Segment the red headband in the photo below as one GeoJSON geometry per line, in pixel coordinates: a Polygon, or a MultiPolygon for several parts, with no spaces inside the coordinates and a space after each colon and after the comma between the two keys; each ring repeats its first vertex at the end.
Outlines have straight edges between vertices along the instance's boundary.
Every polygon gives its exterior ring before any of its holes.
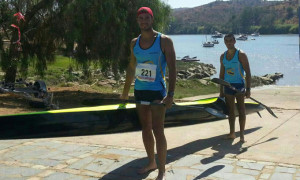
{"type": "Polygon", "coordinates": [[[150,14],[153,18],[153,13],[151,9],[148,7],[143,7],[139,8],[137,12],[137,16],[141,15],[140,14],[146,13],[150,14]]]}

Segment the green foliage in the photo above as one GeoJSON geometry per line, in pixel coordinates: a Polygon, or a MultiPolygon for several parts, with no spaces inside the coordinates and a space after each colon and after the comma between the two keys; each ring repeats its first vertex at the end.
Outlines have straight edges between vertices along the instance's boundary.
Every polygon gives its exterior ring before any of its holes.
{"type": "Polygon", "coordinates": [[[298,27],[297,25],[289,24],[277,24],[279,25],[275,25],[273,29],[272,27],[272,31],[276,33],[277,34],[283,34],[287,32],[292,33],[297,33],[298,31],[298,27]]]}
{"type": "Polygon", "coordinates": [[[46,75],[47,65],[54,61],[54,54],[59,50],[63,52],[65,56],[71,56],[75,58],[78,65],[84,69],[85,77],[89,79],[90,73],[90,64],[96,64],[100,65],[103,71],[111,70],[117,75],[119,71],[123,71],[127,65],[130,51],[129,47],[130,41],[140,33],[136,20],[136,13],[138,8],[142,6],[148,6],[153,10],[155,19],[154,29],[163,32],[167,29],[167,25],[169,21],[170,7],[159,0],[120,0],[110,1],[88,0],[66,0],[62,1],[50,0],[28,0],[24,1],[14,0],[0,2],[0,39],[2,44],[4,38],[10,40],[11,44],[8,50],[4,51],[3,45],[0,43],[1,62],[1,66],[7,77],[5,81],[14,81],[18,66],[24,79],[28,74],[29,64],[33,64],[36,71],[42,77],[46,75]],[[17,23],[13,14],[19,11],[25,14],[25,21],[19,24],[21,31],[21,35],[22,51],[16,51],[16,45],[12,43],[17,40],[17,31],[11,28],[10,24],[17,23]]]}
{"type": "Polygon", "coordinates": [[[278,34],[282,34],[291,33],[295,34],[298,33],[298,29],[299,29],[298,25],[290,24],[276,24],[273,26],[253,26],[250,28],[252,33],[253,32],[258,31],[263,34],[271,34],[269,33],[278,34]]]}
{"type": "Polygon", "coordinates": [[[247,31],[251,25],[253,16],[252,8],[244,8],[243,12],[241,13],[239,21],[240,27],[241,27],[240,32],[247,32],[247,31]]]}
{"type": "Polygon", "coordinates": [[[299,25],[291,25],[289,31],[291,33],[295,34],[299,33],[299,25]]]}
{"type": "Polygon", "coordinates": [[[259,32],[261,27],[262,26],[251,26],[250,28],[250,32],[259,32]]]}
{"type": "Polygon", "coordinates": [[[62,32],[55,28],[58,23],[60,13],[64,6],[70,0],[63,1],[61,3],[55,0],[41,0],[37,1],[33,0],[22,1],[14,0],[9,1],[2,1],[0,5],[1,23],[1,42],[4,38],[9,40],[10,44],[8,48],[1,47],[1,67],[5,74],[5,82],[14,82],[18,68],[22,75],[26,77],[29,64],[31,60],[34,60],[34,64],[37,72],[42,76],[47,68],[47,62],[50,62],[54,60],[54,55],[57,46],[60,40],[58,35],[62,32]],[[10,26],[12,24],[19,26],[21,33],[21,49],[15,42],[18,38],[18,31],[10,26]],[[22,20],[18,21],[14,14],[20,11],[25,17],[25,21],[22,20]]]}
{"type": "Polygon", "coordinates": [[[126,1],[122,0],[110,1],[98,1],[96,0],[90,1],[74,0],[68,7],[64,14],[66,44],[67,46],[65,54],[71,54],[76,43],[76,49],[75,58],[83,67],[88,68],[91,61],[98,61],[101,66],[103,71],[112,70],[116,75],[119,70],[124,70],[127,65],[130,51],[129,47],[130,41],[140,33],[136,20],[136,12],[139,7],[144,6],[150,7],[153,11],[155,19],[154,29],[162,31],[166,28],[170,11],[170,7],[166,5],[158,0],[146,0],[142,1],[134,0],[126,1]],[[75,14],[74,12],[79,12],[75,14]]]}
{"type": "Polygon", "coordinates": [[[289,7],[285,10],[287,10],[287,14],[286,17],[287,19],[291,19],[294,15],[293,8],[291,7],[289,7]]]}

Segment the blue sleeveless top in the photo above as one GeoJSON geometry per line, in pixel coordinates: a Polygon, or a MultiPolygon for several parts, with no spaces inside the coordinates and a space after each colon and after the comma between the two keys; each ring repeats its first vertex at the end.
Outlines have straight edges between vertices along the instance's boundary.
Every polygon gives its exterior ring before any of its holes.
{"type": "Polygon", "coordinates": [[[143,81],[138,78],[136,78],[135,83],[135,89],[138,90],[152,90],[157,91],[161,90],[166,89],[165,72],[166,74],[166,61],[165,56],[162,51],[161,48],[161,33],[158,33],[156,38],[153,43],[152,46],[147,49],[142,49],[140,46],[140,40],[141,36],[139,36],[133,49],[133,52],[135,57],[137,61],[137,67],[142,64],[146,65],[149,64],[156,65],[156,74],[155,81],[153,78],[153,82],[143,81]]]}
{"type": "Polygon", "coordinates": [[[229,61],[226,57],[228,51],[224,52],[223,63],[223,64],[225,68],[225,75],[224,80],[230,83],[245,83],[244,74],[244,70],[241,63],[240,62],[238,57],[239,55],[239,50],[236,50],[234,57],[230,60],[229,61]]]}

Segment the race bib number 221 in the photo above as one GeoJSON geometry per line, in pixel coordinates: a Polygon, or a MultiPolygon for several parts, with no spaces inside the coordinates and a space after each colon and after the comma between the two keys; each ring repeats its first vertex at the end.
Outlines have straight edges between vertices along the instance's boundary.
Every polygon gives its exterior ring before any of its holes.
{"type": "Polygon", "coordinates": [[[140,81],[153,82],[155,81],[156,75],[156,69],[157,65],[151,64],[139,63],[136,67],[136,78],[140,80],[140,81]]]}

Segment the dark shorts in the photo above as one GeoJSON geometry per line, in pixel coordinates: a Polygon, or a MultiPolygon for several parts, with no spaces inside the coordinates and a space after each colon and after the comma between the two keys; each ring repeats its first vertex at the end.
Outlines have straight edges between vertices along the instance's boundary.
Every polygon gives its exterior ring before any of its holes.
{"type": "Polygon", "coordinates": [[[163,90],[158,91],[146,90],[134,90],[134,94],[136,102],[137,101],[142,101],[153,102],[155,100],[162,100],[166,95],[166,91],[165,89],[163,90]]]}
{"type": "MultiPolygon", "coordinates": [[[[243,83],[229,83],[238,90],[242,92],[245,92],[245,84],[243,83]]],[[[233,90],[232,90],[229,88],[225,86],[224,89],[224,93],[228,95],[235,95],[237,92],[233,90]]]]}

